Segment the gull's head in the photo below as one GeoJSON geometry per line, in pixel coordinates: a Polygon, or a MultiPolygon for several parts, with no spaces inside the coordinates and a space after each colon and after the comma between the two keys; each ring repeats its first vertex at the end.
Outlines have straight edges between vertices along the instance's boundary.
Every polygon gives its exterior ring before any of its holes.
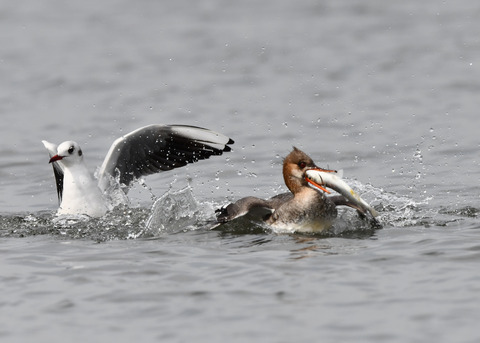
{"type": "Polygon", "coordinates": [[[298,148],[294,147],[292,151],[283,161],[283,172],[284,180],[286,185],[292,193],[297,193],[303,187],[308,186],[308,182],[306,178],[306,172],[313,169],[328,172],[333,172],[335,171],[327,170],[323,169],[316,166],[313,160],[305,153],[298,148]]]}
{"type": "Polygon", "coordinates": [[[63,164],[67,166],[79,163],[83,160],[83,155],[82,151],[80,147],[76,142],[72,141],[67,141],[60,144],[57,149],[57,154],[51,157],[49,163],[61,160],[63,164]]]}

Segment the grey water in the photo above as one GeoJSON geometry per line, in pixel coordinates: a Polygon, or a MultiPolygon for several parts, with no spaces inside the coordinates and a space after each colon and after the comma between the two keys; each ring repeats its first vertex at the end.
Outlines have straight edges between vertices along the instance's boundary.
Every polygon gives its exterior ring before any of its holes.
{"type": "Polygon", "coordinates": [[[480,338],[480,221],[479,171],[480,9],[479,1],[333,1],[145,1],[29,1],[0,1],[0,284],[1,342],[91,342],[107,341],[126,342],[246,342],[478,342],[480,338]],[[97,220],[60,220],[54,215],[58,205],[52,170],[41,139],[58,143],[71,138],[82,146],[87,164],[94,173],[114,139],[134,129],[152,123],[200,125],[223,133],[236,140],[232,152],[176,170],[148,177],[129,191],[130,203],[97,220]],[[346,181],[380,212],[381,230],[362,227],[351,212],[344,212],[342,228],[324,235],[284,234],[247,222],[215,227],[214,209],[246,195],[269,197],[285,191],[280,164],[294,145],[305,151],[321,166],[343,170],[346,181]]]}

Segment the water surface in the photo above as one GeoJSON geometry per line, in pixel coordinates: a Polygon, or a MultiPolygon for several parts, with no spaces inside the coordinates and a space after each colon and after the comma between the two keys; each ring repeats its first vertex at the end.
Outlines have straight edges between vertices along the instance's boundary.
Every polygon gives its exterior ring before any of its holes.
{"type": "Polygon", "coordinates": [[[2,121],[0,128],[0,218],[2,342],[105,341],[129,342],[133,340],[172,342],[250,341],[261,342],[321,341],[328,342],[478,342],[479,307],[479,171],[477,119],[480,66],[480,5],[473,1],[442,2],[328,1],[245,1],[233,3],[214,0],[194,2],[109,1],[0,3],[0,110],[2,121]],[[82,147],[92,172],[100,165],[112,141],[123,134],[150,123],[194,124],[220,131],[236,140],[233,152],[175,171],[149,177],[129,192],[131,203],[99,220],[68,222],[53,217],[58,205],[52,173],[41,139],[58,142],[74,138],[82,147]],[[214,229],[214,209],[244,195],[271,196],[284,191],[280,163],[294,145],[309,153],[319,165],[343,170],[347,181],[381,212],[382,230],[365,229],[347,212],[343,228],[326,235],[279,234],[248,223],[214,229]]]}

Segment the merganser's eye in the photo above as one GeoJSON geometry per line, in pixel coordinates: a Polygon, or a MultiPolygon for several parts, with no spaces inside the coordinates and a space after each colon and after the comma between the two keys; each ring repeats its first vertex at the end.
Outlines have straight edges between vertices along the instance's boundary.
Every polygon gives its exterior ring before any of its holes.
{"type": "Polygon", "coordinates": [[[72,146],[68,149],[68,153],[71,154],[74,152],[74,147],[72,146]]]}
{"type": "Polygon", "coordinates": [[[307,165],[306,162],[302,161],[298,163],[298,166],[302,169],[304,169],[306,166],[307,165]]]}

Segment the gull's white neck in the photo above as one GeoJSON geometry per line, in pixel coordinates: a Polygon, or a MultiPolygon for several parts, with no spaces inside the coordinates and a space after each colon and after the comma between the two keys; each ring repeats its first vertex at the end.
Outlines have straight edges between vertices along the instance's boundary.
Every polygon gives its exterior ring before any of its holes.
{"type": "Polygon", "coordinates": [[[95,181],[90,174],[86,166],[83,162],[65,166],[64,170],[63,191],[62,201],[59,209],[57,213],[60,215],[74,215],[85,214],[92,217],[97,217],[102,216],[108,211],[102,194],[95,181]]]}

